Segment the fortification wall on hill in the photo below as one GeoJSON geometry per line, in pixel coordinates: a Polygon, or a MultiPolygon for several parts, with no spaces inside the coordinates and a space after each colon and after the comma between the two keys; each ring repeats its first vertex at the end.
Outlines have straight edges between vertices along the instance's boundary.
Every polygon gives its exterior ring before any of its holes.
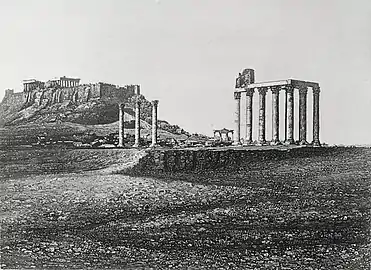
{"type": "Polygon", "coordinates": [[[14,90],[12,89],[9,89],[5,90],[5,95],[2,102],[4,106],[17,106],[15,105],[20,104],[24,103],[24,96],[23,92],[14,93],[14,90]]]}
{"type": "Polygon", "coordinates": [[[68,101],[79,104],[97,99],[107,102],[111,102],[116,103],[125,100],[134,95],[134,85],[129,85],[121,87],[115,85],[99,82],[101,83],[84,84],[72,87],[59,87],[38,88],[32,91],[15,93],[13,90],[8,90],[7,89],[1,105],[14,106],[20,106],[27,107],[35,104],[38,106],[52,105],[58,103],[62,103],[68,101]]]}

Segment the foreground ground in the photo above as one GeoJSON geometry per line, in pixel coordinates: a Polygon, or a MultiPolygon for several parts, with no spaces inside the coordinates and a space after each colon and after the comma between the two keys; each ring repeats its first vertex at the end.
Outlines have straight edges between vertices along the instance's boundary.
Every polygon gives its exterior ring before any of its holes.
{"type": "Polygon", "coordinates": [[[1,268],[43,269],[104,268],[151,268],[260,269],[369,269],[370,262],[371,158],[371,149],[361,148],[346,149],[342,148],[317,157],[252,162],[236,171],[224,171],[197,175],[185,174],[173,175],[158,179],[111,174],[120,170],[121,165],[132,161],[134,152],[127,150],[44,150],[4,151],[0,153],[1,240],[1,268]]]}

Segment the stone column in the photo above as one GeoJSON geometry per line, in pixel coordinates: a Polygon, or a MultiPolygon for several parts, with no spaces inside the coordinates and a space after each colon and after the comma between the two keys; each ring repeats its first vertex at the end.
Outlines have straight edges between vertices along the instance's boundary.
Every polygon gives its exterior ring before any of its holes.
{"type": "Polygon", "coordinates": [[[157,115],[158,105],[159,101],[157,100],[153,100],[152,103],[152,142],[151,147],[155,147],[157,144],[157,127],[158,129],[157,122],[158,122],[157,115]]]}
{"type": "Polygon", "coordinates": [[[234,145],[238,145],[242,144],[240,142],[240,123],[241,119],[240,114],[241,93],[242,92],[235,92],[234,94],[234,98],[236,101],[235,121],[235,128],[234,145]]]}
{"type": "Polygon", "coordinates": [[[265,120],[266,98],[267,88],[263,87],[258,89],[259,93],[259,132],[258,141],[259,145],[262,145],[266,143],[265,134],[265,128],[266,124],[265,120]]]}
{"type": "Polygon", "coordinates": [[[139,147],[140,145],[140,102],[139,95],[136,96],[135,109],[135,142],[133,146],[134,147],[139,147]]]}
{"type": "Polygon", "coordinates": [[[287,120],[286,118],[287,124],[287,128],[286,133],[287,135],[286,144],[293,144],[295,143],[294,138],[294,89],[292,85],[286,87],[287,103],[287,120]]]}
{"type": "Polygon", "coordinates": [[[124,104],[122,103],[120,104],[119,105],[119,140],[118,147],[124,147],[124,104]]]}
{"type": "Polygon", "coordinates": [[[272,141],[271,143],[275,145],[281,144],[280,143],[279,136],[279,97],[280,87],[273,87],[271,88],[272,94],[272,141]]]}
{"type": "Polygon", "coordinates": [[[285,90],[285,115],[284,117],[285,121],[284,126],[285,124],[284,129],[284,142],[288,141],[287,140],[287,109],[288,111],[287,102],[287,93],[285,90]]]}
{"type": "Polygon", "coordinates": [[[313,143],[312,141],[313,146],[321,146],[319,136],[319,132],[320,126],[319,128],[320,122],[319,115],[320,111],[319,106],[320,88],[319,86],[313,88],[313,143]]]}
{"type": "Polygon", "coordinates": [[[307,91],[308,91],[306,86],[301,86],[299,89],[299,141],[300,145],[306,145],[308,144],[307,139],[307,91]]]}
{"type": "Polygon", "coordinates": [[[254,89],[248,88],[246,90],[246,133],[245,144],[252,144],[253,140],[252,139],[252,135],[253,115],[253,99],[254,89]]]}

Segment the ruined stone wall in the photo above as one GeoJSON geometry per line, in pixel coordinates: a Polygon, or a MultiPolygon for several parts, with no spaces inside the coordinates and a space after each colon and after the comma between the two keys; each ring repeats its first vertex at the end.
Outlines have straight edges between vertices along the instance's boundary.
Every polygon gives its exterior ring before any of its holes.
{"type": "Polygon", "coordinates": [[[141,175],[158,176],[176,173],[207,173],[219,171],[236,171],[250,166],[256,162],[261,162],[294,158],[304,158],[313,156],[326,154],[335,149],[328,148],[309,148],[300,148],[279,150],[277,149],[257,150],[239,149],[223,149],[219,150],[215,149],[189,150],[185,149],[179,150],[150,150],[147,155],[142,158],[137,165],[126,173],[136,175],[141,175]]]}
{"type": "Polygon", "coordinates": [[[14,90],[10,89],[8,89],[5,91],[5,95],[2,101],[2,104],[6,106],[12,106],[22,104],[24,103],[25,99],[23,92],[14,93],[14,90]]]}

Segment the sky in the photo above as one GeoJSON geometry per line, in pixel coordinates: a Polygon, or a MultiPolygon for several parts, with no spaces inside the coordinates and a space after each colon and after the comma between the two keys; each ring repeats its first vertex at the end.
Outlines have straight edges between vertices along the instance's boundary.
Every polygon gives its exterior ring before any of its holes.
{"type": "MultiPolygon", "coordinates": [[[[211,135],[213,129],[234,128],[235,102],[233,96],[236,75],[245,68],[254,68],[256,82],[293,78],[303,80],[319,82],[321,87],[320,108],[320,141],[332,144],[371,144],[371,1],[365,0],[161,0],[0,0],[0,100],[8,87],[22,92],[22,80],[30,78],[45,80],[59,76],[79,77],[85,83],[100,81],[119,85],[140,84],[142,93],[149,99],[159,99],[159,117],[190,131],[211,135]]],[[[308,141],[312,141],[312,92],[308,92],[308,141]]],[[[271,96],[267,95],[267,139],[271,139],[271,96]]],[[[257,105],[258,93],[254,97],[254,139],[257,139],[257,105]]],[[[283,92],[280,101],[281,139],[283,135],[283,92]]],[[[242,137],[245,133],[244,112],[242,108],[242,137]]],[[[298,131],[296,122],[295,131],[296,139],[298,131]]]]}

